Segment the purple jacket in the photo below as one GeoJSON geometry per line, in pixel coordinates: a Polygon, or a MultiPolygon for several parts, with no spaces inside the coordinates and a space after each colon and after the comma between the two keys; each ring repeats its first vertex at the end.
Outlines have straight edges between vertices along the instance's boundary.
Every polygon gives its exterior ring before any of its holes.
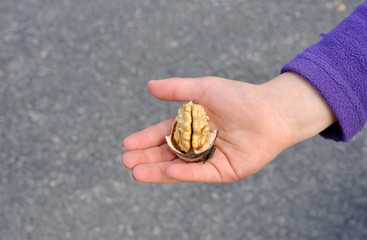
{"type": "Polygon", "coordinates": [[[338,120],[337,122],[320,133],[323,137],[339,141],[348,141],[363,128],[367,120],[367,1],[357,7],[354,12],[327,34],[322,34],[322,39],[317,43],[309,47],[284,66],[281,71],[282,73],[287,71],[294,72],[300,75],[310,82],[320,93],[327,102],[335,114],[338,120]]]}

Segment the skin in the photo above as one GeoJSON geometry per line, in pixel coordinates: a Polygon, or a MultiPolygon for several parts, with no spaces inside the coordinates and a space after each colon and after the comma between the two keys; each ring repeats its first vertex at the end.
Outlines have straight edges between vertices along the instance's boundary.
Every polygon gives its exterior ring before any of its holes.
{"type": "Polygon", "coordinates": [[[183,181],[198,182],[218,182],[225,183],[237,181],[255,173],[276,158],[278,154],[294,144],[316,135],[336,121],[335,116],[319,93],[304,79],[294,73],[284,73],[261,85],[257,85],[215,77],[191,78],[177,78],[149,81],[147,87],[153,96],[164,101],[170,101],[187,102],[191,100],[202,105],[210,119],[210,128],[220,130],[216,143],[217,149],[212,158],[205,163],[187,163],[177,158],[171,151],[165,141],[165,136],[170,135],[173,119],[166,120],[135,133],[124,139],[122,146],[127,152],[123,154],[121,161],[126,168],[131,170],[132,177],[138,182],[174,183],[183,181]]]}

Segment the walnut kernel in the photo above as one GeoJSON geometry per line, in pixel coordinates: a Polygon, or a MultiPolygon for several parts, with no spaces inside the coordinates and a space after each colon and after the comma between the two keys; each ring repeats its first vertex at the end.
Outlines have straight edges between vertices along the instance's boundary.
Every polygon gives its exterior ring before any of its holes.
{"type": "Polygon", "coordinates": [[[190,102],[183,105],[178,111],[178,115],[174,122],[171,135],[166,137],[167,142],[170,147],[181,159],[192,162],[201,161],[205,161],[211,157],[215,150],[214,142],[218,134],[217,129],[210,133],[210,128],[208,122],[209,118],[201,105],[190,102]]]}

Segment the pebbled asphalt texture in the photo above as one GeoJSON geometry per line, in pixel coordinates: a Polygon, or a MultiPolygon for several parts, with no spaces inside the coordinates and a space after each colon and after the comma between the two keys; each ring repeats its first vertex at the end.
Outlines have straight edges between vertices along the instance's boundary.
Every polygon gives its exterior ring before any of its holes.
{"type": "Polygon", "coordinates": [[[231,184],[180,183],[176,184],[145,184],[134,182],[129,172],[119,164],[122,153],[121,142],[129,134],[176,115],[178,104],[159,101],[153,98],[146,89],[147,80],[171,77],[195,77],[211,75],[253,83],[262,83],[276,76],[283,65],[308,46],[318,41],[320,33],[326,33],[351,12],[361,1],[345,0],[341,2],[309,0],[258,1],[232,0],[226,1],[108,0],[1,0],[0,6],[0,240],[105,239],[206,239],[367,239],[367,131],[363,130],[349,143],[339,143],[327,140],[318,136],[291,147],[255,175],[231,184]]]}

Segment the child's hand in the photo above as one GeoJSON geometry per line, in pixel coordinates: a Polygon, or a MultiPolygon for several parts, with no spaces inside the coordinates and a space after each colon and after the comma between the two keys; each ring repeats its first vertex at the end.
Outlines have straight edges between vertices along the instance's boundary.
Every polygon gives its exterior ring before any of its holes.
{"type": "Polygon", "coordinates": [[[319,95],[304,79],[293,73],[285,73],[267,83],[260,85],[256,85],[214,77],[209,77],[194,79],[183,79],[177,78],[153,81],[148,82],[148,88],[152,95],[162,100],[186,102],[191,100],[203,106],[210,119],[209,123],[212,129],[219,128],[219,134],[215,144],[217,148],[212,158],[205,163],[187,163],[177,158],[171,151],[165,141],[165,136],[170,134],[173,119],[164,121],[139,132],[132,134],[123,141],[123,146],[127,151],[122,157],[122,162],[125,167],[132,170],[132,175],[135,180],[145,182],[159,182],[164,183],[184,181],[223,182],[233,182],[248,176],[258,171],[275,158],[279,153],[295,143],[315,135],[334,122],[335,118],[328,106],[319,95]]]}

